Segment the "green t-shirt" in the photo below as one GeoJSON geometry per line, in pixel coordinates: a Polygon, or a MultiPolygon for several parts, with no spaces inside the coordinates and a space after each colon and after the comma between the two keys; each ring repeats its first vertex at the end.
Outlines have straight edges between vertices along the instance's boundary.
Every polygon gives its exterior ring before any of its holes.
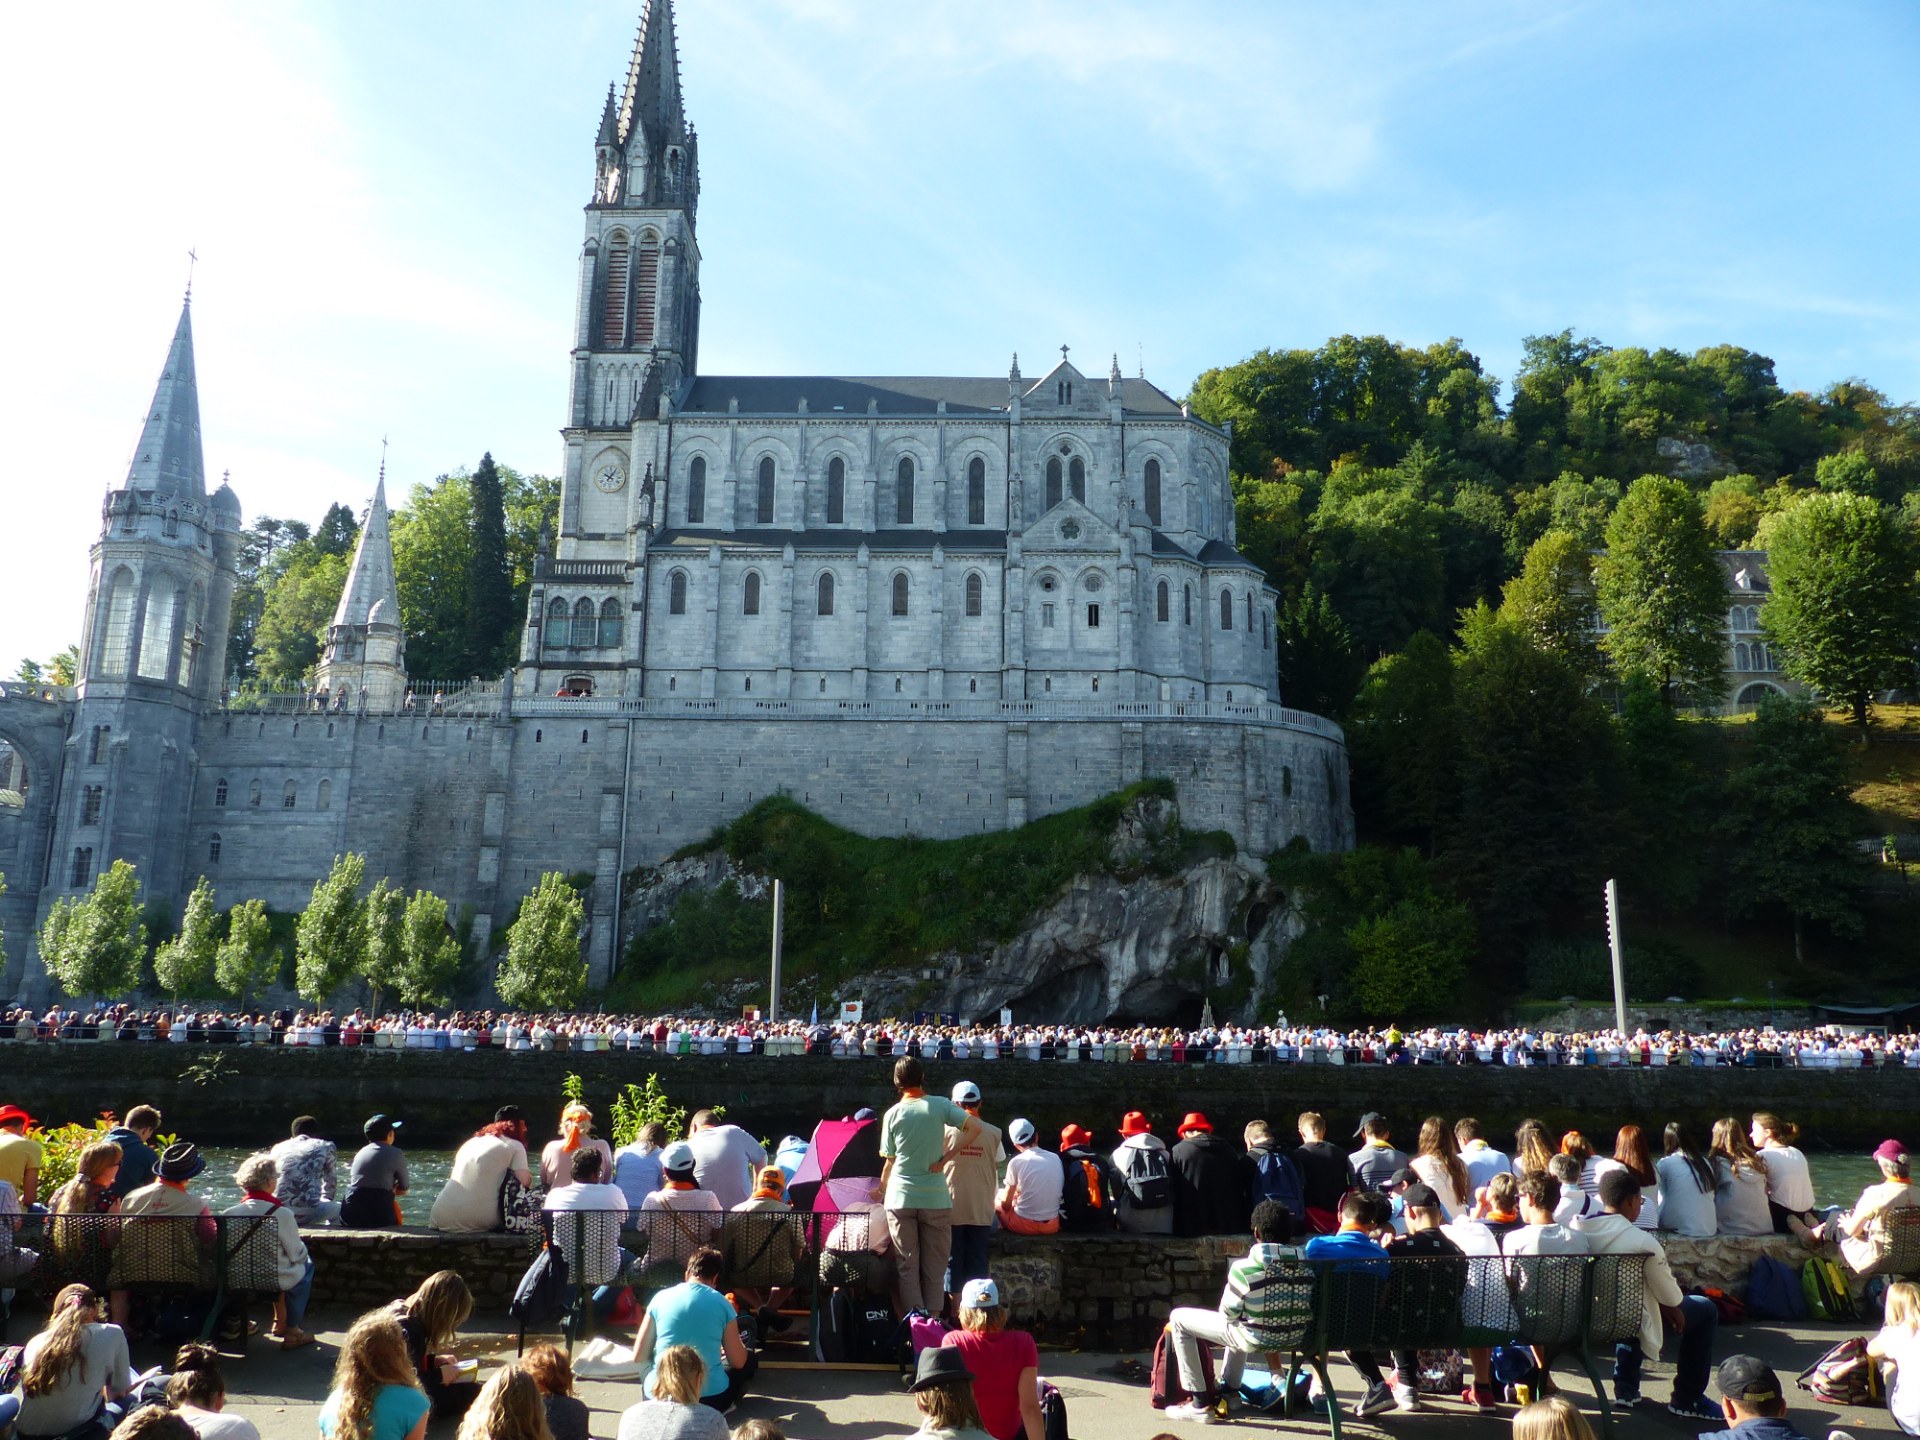
{"type": "Polygon", "coordinates": [[[934,1168],[945,1148],[947,1127],[961,1128],[971,1121],[967,1112],[943,1097],[926,1095],[902,1099],[887,1111],[881,1124],[880,1156],[893,1161],[884,1202],[886,1209],[950,1209],[952,1201],[945,1174],[934,1168]]]}

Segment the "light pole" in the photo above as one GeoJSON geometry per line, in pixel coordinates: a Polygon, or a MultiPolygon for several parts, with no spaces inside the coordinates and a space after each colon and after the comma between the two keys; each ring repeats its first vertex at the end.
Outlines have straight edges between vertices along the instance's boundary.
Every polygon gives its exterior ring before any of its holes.
{"type": "Polygon", "coordinates": [[[780,1016],[781,966],[782,966],[784,886],[781,880],[775,878],[773,894],[769,1023],[778,1023],[780,1016]]]}

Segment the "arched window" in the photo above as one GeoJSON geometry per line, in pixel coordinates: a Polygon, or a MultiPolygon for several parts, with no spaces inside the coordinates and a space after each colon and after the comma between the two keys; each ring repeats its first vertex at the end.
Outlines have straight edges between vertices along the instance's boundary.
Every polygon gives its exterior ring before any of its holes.
{"type": "Polygon", "coordinates": [[[1747,671],[1753,669],[1751,649],[1747,643],[1742,642],[1735,645],[1735,669],[1742,671],[1747,671]]]}
{"type": "Polygon", "coordinates": [[[543,638],[545,647],[551,649],[565,648],[569,638],[569,606],[563,598],[555,597],[547,603],[543,638]]]}
{"type": "Polygon", "coordinates": [[[216,808],[223,808],[227,807],[229,789],[227,780],[222,778],[217,781],[214,794],[214,804],[216,808]]]}
{"type": "Polygon", "coordinates": [[[167,680],[171,673],[174,625],[177,612],[184,602],[184,593],[177,589],[170,577],[155,577],[149,590],[137,668],[140,678],[167,680]]]}
{"type": "Polygon", "coordinates": [[[896,522],[900,525],[912,525],[914,518],[914,494],[915,474],[912,458],[903,456],[898,464],[896,482],[896,522]]]}
{"type": "Polygon", "coordinates": [[[1071,461],[1069,467],[1069,493],[1074,500],[1082,504],[1086,503],[1086,473],[1084,461],[1076,455],[1071,461]]]}
{"type": "Polygon", "coordinates": [[[70,876],[70,888],[78,889],[88,884],[92,876],[92,865],[93,851],[91,847],[76,847],[73,853],[73,861],[70,876]]]}
{"type": "Polygon", "coordinates": [[[1157,620],[1163,623],[1168,621],[1170,617],[1170,603],[1169,584],[1164,580],[1157,582],[1156,591],[1156,612],[1157,620]]]}
{"type": "Polygon", "coordinates": [[[1190,626],[1193,622],[1192,586],[1188,584],[1183,587],[1183,624],[1190,626]]]}
{"type": "Polygon", "coordinates": [[[646,234],[636,255],[632,285],[632,342],[637,348],[650,345],[654,338],[660,251],[656,236],[646,234]]]}
{"type": "Polygon", "coordinates": [[[690,526],[704,524],[707,463],[703,456],[695,456],[688,467],[687,522],[690,526]]]}
{"type": "Polygon", "coordinates": [[[262,800],[262,789],[261,782],[256,778],[249,782],[248,802],[249,808],[259,808],[262,800]]]}
{"type": "Polygon", "coordinates": [[[965,614],[969,617],[979,617],[982,613],[983,589],[983,580],[980,572],[970,572],[965,579],[965,614]]]}
{"type": "Polygon", "coordinates": [[[670,615],[682,615],[686,614],[687,596],[687,575],[685,571],[677,569],[671,572],[669,580],[669,598],[668,609],[670,615]]]}
{"type": "Polygon", "coordinates": [[[80,822],[83,826],[97,824],[102,813],[104,797],[104,786],[90,785],[83,788],[80,822]]]}
{"type": "Polygon", "coordinates": [[[757,571],[749,571],[745,578],[743,594],[743,615],[756,616],[760,613],[761,601],[761,578],[757,571]]]}
{"type": "Polygon", "coordinates": [[[610,597],[602,601],[599,612],[598,643],[601,648],[618,649],[622,643],[622,617],[620,603],[615,599],[610,597]]]}
{"type": "Polygon", "coordinates": [[[817,614],[830,617],[834,612],[835,586],[834,577],[831,572],[823,572],[819,577],[817,587],[817,614]]]}
{"type": "Polygon", "coordinates": [[[1245,598],[1247,632],[1250,636],[1253,628],[1254,606],[1254,596],[1250,589],[1245,598]]]}
{"type": "Polygon", "coordinates": [[[1062,485],[1062,468],[1060,460],[1056,457],[1049,457],[1045,474],[1045,508],[1050,509],[1060,504],[1063,496],[1062,485]]]}
{"type": "Polygon", "coordinates": [[[284,809],[294,809],[297,805],[297,785],[295,781],[289,780],[284,784],[282,805],[284,809]]]}
{"type": "Polygon", "coordinates": [[[209,837],[208,852],[208,863],[217,864],[221,858],[222,844],[222,838],[217,832],[209,837]]]}
{"type": "Polygon", "coordinates": [[[323,811],[330,810],[331,801],[331,780],[322,778],[318,783],[316,795],[316,809],[323,811]]]}
{"type": "Polygon", "coordinates": [[[895,616],[905,616],[909,614],[910,582],[906,572],[897,572],[892,579],[892,590],[891,613],[895,616]]]}
{"type": "Polygon", "coordinates": [[[1231,591],[1223,589],[1220,593],[1220,628],[1224,631],[1230,631],[1233,627],[1233,605],[1231,591]]]}
{"type": "Polygon", "coordinates": [[[968,465],[967,520],[968,525],[984,525],[986,521],[986,470],[984,458],[975,456],[968,465]]]}
{"type": "Polygon", "coordinates": [[[1158,528],[1162,523],[1161,482],[1161,467],[1157,458],[1149,458],[1145,465],[1144,481],[1145,511],[1150,524],[1158,528]]]}
{"type": "Polygon", "coordinates": [[[756,524],[771,525],[774,520],[775,474],[775,462],[770,455],[761,459],[758,469],[756,497],[756,524]]]}
{"type": "Polygon", "coordinates": [[[829,460],[827,472],[826,507],[826,523],[834,525],[844,524],[845,520],[845,500],[846,466],[843,457],[835,456],[829,460]]]}
{"type": "Polygon", "coordinates": [[[104,677],[115,678],[126,676],[130,656],[135,595],[133,578],[129,570],[122,568],[116,571],[110,586],[98,672],[104,677]]]}
{"type": "Polygon", "coordinates": [[[625,348],[627,336],[626,324],[629,269],[629,240],[625,233],[616,233],[608,243],[601,321],[602,339],[605,349],[625,348]]]}
{"type": "Polygon", "coordinates": [[[89,764],[97,765],[106,761],[111,727],[106,725],[97,725],[92,728],[89,750],[89,764]]]}
{"type": "Polygon", "coordinates": [[[573,648],[582,649],[593,648],[596,637],[596,607],[590,599],[581,596],[575,603],[572,614],[571,643],[573,648]]]}
{"type": "Polygon", "coordinates": [[[1264,607],[1260,613],[1262,645],[1263,650],[1270,649],[1270,614],[1264,607]]]}

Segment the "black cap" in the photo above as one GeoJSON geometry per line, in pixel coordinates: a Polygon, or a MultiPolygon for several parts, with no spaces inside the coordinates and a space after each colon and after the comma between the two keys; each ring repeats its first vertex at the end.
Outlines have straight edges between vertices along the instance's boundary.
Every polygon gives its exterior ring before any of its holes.
{"type": "Polygon", "coordinates": [[[157,1164],[156,1173],[162,1179],[179,1182],[190,1180],[204,1171],[207,1164],[205,1157],[198,1151],[197,1146],[189,1142],[179,1142],[165,1148],[157,1164]]]}
{"type": "Polygon", "coordinates": [[[377,1142],[390,1131],[398,1131],[404,1123],[398,1119],[390,1117],[383,1113],[377,1113],[368,1119],[363,1128],[363,1134],[367,1140],[377,1142]]]}
{"type": "Polygon", "coordinates": [[[521,1107],[510,1104],[499,1107],[496,1111],[494,1117],[494,1123],[523,1122],[525,1117],[521,1107]]]}
{"type": "Polygon", "coordinates": [[[1375,1111],[1368,1111],[1361,1116],[1355,1132],[1356,1137],[1364,1135],[1370,1125],[1380,1129],[1387,1129],[1385,1117],[1379,1112],[1375,1111]]]}
{"type": "Polygon", "coordinates": [[[969,1382],[974,1378],[958,1349],[942,1346],[922,1350],[916,1361],[914,1376],[909,1388],[912,1392],[942,1384],[963,1381],[969,1382]]]}
{"type": "Polygon", "coordinates": [[[1419,1174],[1410,1166],[1403,1166],[1392,1174],[1388,1183],[1389,1187],[1404,1187],[1419,1183],[1419,1174]]]}
{"type": "Polygon", "coordinates": [[[1424,1183],[1417,1181],[1406,1186],[1401,1197],[1406,1208],[1437,1209],[1443,1208],[1435,1190],[1424,1183]]]}
{"type": "Polygon", "coordinates": [[[1777,1372],[1757,1357],[1746,1354],[1736,1354],[1723,1361],[1716,1372],[1716,1382],[1724,1397],[1738,1404],[1749,1406],[1761,1406],[1784,1400],[1784,1393],[1777,1372]]]}

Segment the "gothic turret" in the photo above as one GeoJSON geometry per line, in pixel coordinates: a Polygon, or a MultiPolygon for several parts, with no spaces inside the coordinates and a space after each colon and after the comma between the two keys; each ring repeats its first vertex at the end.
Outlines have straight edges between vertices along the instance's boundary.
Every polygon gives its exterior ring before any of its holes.
{"type": "Polygon", "coordinates": [[[405,647],[385,496],[384,466],[357,543],[348,578],[328,632],[320,666],[316,670],[315,687],[341,708],[397,709],[406,694],[405,647]]]}
{"type": "Polygon", "coordinates": [[[129,470],[125,488],[200,504],[206,501],[189,298],[182,307],[170,349],[129,470]]]}

